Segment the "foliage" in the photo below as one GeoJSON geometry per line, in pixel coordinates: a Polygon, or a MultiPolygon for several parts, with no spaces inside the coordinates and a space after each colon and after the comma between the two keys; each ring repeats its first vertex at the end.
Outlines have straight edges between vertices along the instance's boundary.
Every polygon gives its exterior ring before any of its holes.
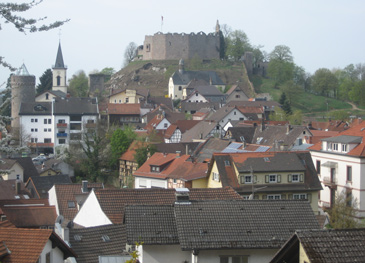
{"type": "Polygon", "coordinates": [[[329,113],[329,117],[332,119],[336,120],[340,120],[344,121],[349,119],[349,113],[347,111],[343,110],[335,110],[337,111],[333,111],[329,113]]]}
{"type": "Polygon", "coordinates": [[[227,58],[232,60],[237,61],[242,57],[245,51],[249,51],[252,49],[251,45],[247,36],[242,30],[236,30],[232,32],[231,32],[226,39],[226,56],[227,58]]]}
{"type": "Polygon", "coordinates": [[[152,156],[157,150],[155,145],[151,144],[142,144],[138,149],[137,147],[134,157],[138,165],[138,167],[141,167],[145,162],[148,158],[148,156],[152,156]]]}
{"type": "Polygon", "coordinates": [[[42,75],[39,79],[40,83],[37,86],[36,92],[37,94],[38,95],[48,90],[50,90],[52,89],[53,81],[53,74],[51,69],[47,69],[42,75]]]}
{"type": "Polygon", "coordinates": [[[100,73],[105,75],[104,83],[105,82],[106,82],[110,80],[112,75],[116,73],[117,72],[113,69],[115,68],[109,67],[107,67],[103,69],[100,72],[100,73]]]}
{"type": "Polygon", "coordinates": [[[312,78],[312,87],[315,92],[324,96],[330,97],[337,97],[338,81],[335,75],[329,69],[323,68],[319,68],[315,73],[312,78]]]}
{"type": "MultiPolygon", "coordinates": [[[[1,92],[0,93],[2,96],[2,103],[0,106],[0,115],[3,116],[10,117],[11,115],[11,87],[10,80],[11,82],[11,77],[10,75],[7,81],[6,88],[1,92]]],[[[10,119],[5,120],[6,125],[7,124],[10,124],[10,119]]]]}
{"type": "Polygon", "coordinates": [[[88,93],[88,78],[83,70],[81,70],[72,76],[72,77],[69,82],[69,90],[70,94],[74,97],[87,97],[88,93]]]}
{"type": "Polygon", "coordinates": [[[133,61],[137,54],[137,47],[136,43],[132,42],[130,42],[127,46],[124,53],[124,67],[128,65],[129,63],[133,61]]]}
{"type": "Polygon", "coordinates": [[[138,247],[143,245],[144,242],[135,242],[135,250],[134,250],[130,253],[131,259],[124,262],[127,263],[139,263],[139,260],[138,259],[140,255],[139,255],[138,251],[138,247]]]}
{"type": "Polygon", "coordinates": [[[136,137],[136,135],[130,127],[126,127],[124,130],[120,129],[116,129],[113,133],[110,140],[111,152],[111,156],[110,163],[111,167],[115,168],[118,164],[118,160],[122,154],[126,151],[132,142],[136,137]]]}
{"type": "MultiPolygon", "coordinates": [[[[3,24],[10,24],[14,26],[18,31],[24,33],[24,34],[50,30],[61,26],[69,20],[60,21],[56,21],[48,24],[39,24],[46,19],[46,17],[36,18],[26,18],[17,14],[24,13],[30,10],[35,7],[43,1],[41,0],[34,0],[27,3],[9,3],[11,2],[0,3],[0,31],[2,28],[3,24]]],[[[13,71],[16,70],[9,63],[4,60],[4,57],[0,56],[0,64],[4,67],[8,68],[13,71]]]]}
{"type": "Polygon", "coordinates": [[[336,196],[335,203],[329,211],[330,223],[330,228],[338,229],[342,229],[355,228],[360,226],[358,221],[356,220],[357,210],[356,212],[357,206],[357,200],[353,198],[351,194],[346,195],[345,190],[336,196]]]}
{"type": "Polygon", "coordinates": [[[363,80],[355,83],[352,87],[348,95],[349,95],[349,99],[355,103],[359,104],[361,106],[365,106],[365,80],[363,80]]]}
{"type": "Polygon", "coordinates": [[[290,48],[284,45],[277,45],[274,49],[269,55],[270,61],[268,67],[268,71],[269,77],[275,81],[275,87],[281,84],[294,78],[294,73],[295,65],[293,61],[293,57],[290,48]]]}
{"type": "Polygon", "coordinates": [[[302,112],[299,110],[297,110],[292,113],[293,114],[287,115],[287,119],[291,125],[302,125],[303,117],[302,112]]]}

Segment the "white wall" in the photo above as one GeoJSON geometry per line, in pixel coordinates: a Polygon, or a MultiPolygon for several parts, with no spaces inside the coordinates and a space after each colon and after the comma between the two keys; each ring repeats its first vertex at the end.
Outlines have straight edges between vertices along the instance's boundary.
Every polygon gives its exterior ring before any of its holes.
{"type": "Polygon", "coordinates": [[[209,101],[203,96],[200,93],[196,92],[192,94],[191,94],[187,100],[189,102],[195,103],[198,102],[203,102],[205,103],[209,101]]]}
{"type": "Polygon", "coordinates": [[[55,186],[54,186],[48,191],[49,199],[49,205],[51,206],[55,206],[57,215],[59,215],[59,208],[57,200],[56,189],[55,191],[55,186]]]}
{"type": "Polygon", "coordinates": [[[39,262],[46,262],[46,254],[50,252],[51,254],[51,262],[57,263],[61,263],[64,262],[64,255],[62,251],[57,247],[56,246],[53,250],[52,247],[52,242],[49,240],[48,240],[41,254],[41,261],[39,262]]]}
{"type": "Polygon", "coordinates": [[[40,143],[44,143],[44,139],[46,138],[50,138],[52,143],[54,142],[54,122],[51,115],[23,115],[20,119],[21,130],[23,139],[24,138],[29,136],[29,143],[31,140],[30,138],[37,138],[39,144],[40,143]],[[48,124],[48,119],[52,119],[51,124],[48,124]],[[44,124],[44,119],[47,119],[47,124],[44,124]],[[46,129],[46,131],[43,130],[46,129]]]}
{"type": "Polygon", "coordinates": [[[190,251],[182,251],[180,247],[180,245],[143,245],[143,259],[142,257],[143,262],[140,263],[161,263],[184,262],[185,260],[190,263],[190,251]]]}
{"type": "Polygon", "coordinates": [[[167,180],[158,179],[152,178],[141,177],[135,176],[135,188],[149,188],[156,187],[163,188],[167,188],[167,180]]]}
{"type": "Polygon", "coordinates": [[[97,226],[108,225],[112,224],[112,223],[102,210],[99,203],[97,198],[94,192],[94,190],[92,190],[85,201],[81,208],[77,214],[74,219],[74,222],[82,226],[87,227],[92,227],[97,226]]]}
{"type": "Polygon", "coordinates": [[[229,113],[224,117],[224,118],[219,121],[220,126],[225,127],[225,126],[229,120],[233,120],[232,121],[243,119],[241,120],[247,120],[247,119],[239,110],[235,109],[234,109],[229,113]]]}
{"type": "Polygon", "coordinates": [[[166,130],[171,124],[165,117],[155,128],[157,130],[166,130]],[[165,125],[165,124],[167,124],[166,128],[165,125]]]}
{"type": "Polygon", "coordinates": [[[24,182],[24,170],[22,166],[17,163],[15,163],[10,169],[10,173],[6,174],[2,174],[3,179],[6,180],[13,180],[17,179],[17,175],[19,175],[19,179],[24,182]]]}

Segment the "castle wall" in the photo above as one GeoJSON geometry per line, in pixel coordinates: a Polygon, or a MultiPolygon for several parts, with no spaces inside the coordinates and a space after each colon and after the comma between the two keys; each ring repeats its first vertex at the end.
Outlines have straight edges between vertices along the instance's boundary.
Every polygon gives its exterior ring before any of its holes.
{"type": "Polygon", "coordinates": [[[138,49],[138,55],[142,56],[144,60],[169,60],[190,59],[196,56],[202,59],[219,59],[219,36],[211,33],[207,35],[202,32],[196,34],[194,33],[189,34],[181,33],[183,34],[171,33],[165,34],[157,33],[152,36],[146,36],[144,42],[143,49],[138,49]]]}
{"type": "Polygon", "coordinates": [[[89,74],[89,92],[92,94],[94,94],[96,90],[97,91],[101,94],[104,90],[105,76],[104,74],[89,74]]]}
{"type": "Polygon", "coordinates": [[[20,107],[22,102],[35,102],[35,76],[29,75],[25,76],[23,75],[19,76],[15,75],[11,75],[11,90],[12,96],[11,115],[12,119],[11,124],[13,130],[19,130],[20,126],[20,122],[19,115],[20,107]]]}

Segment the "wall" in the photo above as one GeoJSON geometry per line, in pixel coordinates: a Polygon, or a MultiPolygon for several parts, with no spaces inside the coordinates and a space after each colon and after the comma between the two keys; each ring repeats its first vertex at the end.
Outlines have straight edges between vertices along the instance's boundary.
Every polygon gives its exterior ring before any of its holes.
{"type": "Polygon", "coordinates": [[[144,177],[139,177],[135,176],[135,187],[133,188],[151,188],[153,187],[166,188],[168,187],[167,182],[167,180],[157,179],[148,178],[144,177]]]}
{"type": "Polygon", "coordinates": [[[56,98],[56,96],[51,93],[47,92],[45,93],[43,93],[37,96],[35,99],[36,102],[50,102],[54,99],[52,98],[56,98]],[[48,94],[48,98],[47,100],[46,94],[48,94]]]}
{"type": "Polygon", "coordinates": [[[247,119],[239,110],[235,109],[234,109],[230,112],[219,122],[220,126],[224,127],[230,119],[231,120],[247,120],[247,119]]]}
{"type": "Polygon", "coordinates": [[[59,208],[57,200],[57,194],[56,196],[55,186],[54,186],[48,191],[48,195],[49,205],[51,206],[55,206],[56,212],[58,216],[59,214],[59,208]]]}
{"type": "Polygon", "coordinates": [[[205,98],[205,97],[200,94],[201,93],[196,92],[189,96],[188,100],[187,98],[188,102],[203,102],[205,103],[209,101],[205,98]]]}
{"type": "Polygon", "coordinates": [[[310,262],[310,261],[301,243],[300,242],[299,251],[299,263],[306,263],[310,262]]]}
{"type": "Polygon", "coordinates": [[[209,176],[208,181],[207,188],[221,188],[222,186],[221,179],[219,182],[214,180],[213,179],[213,172],[220,174],[219,173],[217,166],[215,161],[211,170],[211,172],[209,176]]]}
{"type": "Polygon", "coordinates": [[[190,251],[182,251],[180,247],[180,245],[143,245],[143,258],[141,262],[142,263],[160,263],[183,262],[185,261],[190,262],[190,251]]]}
{"type": "Polygon", "coordinates": [[[51,254],[51,262],[64,262],[64,257],[63,253],[58,247],[52,248],[52,241],[48,240],[40,256],[41,260],[38,262],[46,262],[46,254],[50,252],[51,254]]]}
{"type": "MultiPolygon", "coordinates": [[[[17,179],[17,175],[21,176],[20,177],[19,179],[24,182],[24,169],[17,163],[15,163],[10,169],[10,173],[6,173],[2,174],[2,178],[5,180],[13,180],[17,179]]],[[[0,176],[1,178],[1,174],[0,176]]]]}
{"type": "Polygon", "coordinates": [[[200,179],[192,181],[192,188],[207,188],[207,179],[205,178],[201,178],[203,179],[200,179]]]}
{"type": "Polygon", "coordinates": [[[198,258],[198,262],[201,263],[220,263],[220,258],[219,256],[225,255],[230,256],[237,255],[247,256],[248,260],[247,262],[251,263],[255,263],[270,262],[270,261],[277,251],[279,249],[227,249],[225,250],[205,250],[199,252],[198,258]]]}
{"type": "Polygon", "coordinates": [[[109,103],[115,103],[119,104],[122,103],[129,103],[127,104],[134,103],[139,103],[139,100],[144,98],[143,97],[143,96],[138,95],[135,90],[128,90],[127,88],[127,90],[114,95],[110,96],[109,101],[109,103]],[[128,98],[128,102],[126,102],[126,98],[128,98]]]}
{"type": "Polygon", "coordinates": [[[94,94],[96,91],[101,94],[104,90],[104,88],[105,78],[108,76],[100,73],[97,74],[89,74],[89,89],[90,93],[94,94]]]}
{"type": "Polygon", "coordinates": [[[26,138],[30,142],[31,142],[31,138],[37,138],[39,144],[40,143],[44,143],[44,139],[46,138],[50,138],[52,143],[54,142],[54,128],[53,126],[54,122],[51,115],[23,115],[20,122],[21,128],[22,138],[26,138]],[[44,119],[47,119],[47,124],[44,124],[44,119]],[[51,124],[48,124],[48,119],[51,119],[51,124]],[[45,133],[44,129],[46,129],[47,130],[45,133]],[[48,130],[49,128],[50,130],[49,132],[48,130]],[[32,131],[33,128],[33,133],[32,131]]]}

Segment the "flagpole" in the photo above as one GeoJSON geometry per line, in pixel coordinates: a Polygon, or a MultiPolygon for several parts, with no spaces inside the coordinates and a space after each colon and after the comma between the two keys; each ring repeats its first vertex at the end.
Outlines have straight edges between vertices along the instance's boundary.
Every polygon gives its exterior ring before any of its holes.
{"type": "Polygon", "coordinates": [[[163,28],[162,30],[163,26],[163,16],[161,16],[161,32],[163,32],[163,28]]]}

